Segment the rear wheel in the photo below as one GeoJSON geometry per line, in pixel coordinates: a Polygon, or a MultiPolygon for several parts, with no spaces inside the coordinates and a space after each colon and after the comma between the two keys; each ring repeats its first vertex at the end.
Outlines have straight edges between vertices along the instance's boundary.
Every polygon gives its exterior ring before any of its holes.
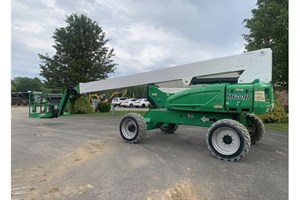
{"type": "Polygon", "coordinates": [[[122,117],[119,127],[120,133],[122,137],[126,142],[131,143],[136,143],[140,142],[144,139],[146,135],[147,127],[143,117],[140,115],[136,113],[129,113],[122,117]]]}
{"type": "Polygon", "coordinates": [[[251,144],[254,144],[260,141],[263,136],[265,132],[265,127],[261,119],[255,115],[247,115],[246,118],[249,124],[247,127],[247,129],[250,135],[251,139],[251,144]]]}
{"type": "Polygon", "coordinates": [[[169,134],[174,134],[178,128],[178,125],[176,124],[165,124],[160,127],[160,128],[164,133],[169,134]]]}
{"type": "Polygon", "coordinates": [[[248,152],[250,148],[250,136],[247,130],[243,125],[238,122],[234,120],[228,119],[224,119],[216,122],[209,128],[206,138],[206,142],[208,146],[208,148],[212,153],[215,156],[219,159],[223,160],[232,161],[236,161],[240,159],[245,156],[248,152]]]}

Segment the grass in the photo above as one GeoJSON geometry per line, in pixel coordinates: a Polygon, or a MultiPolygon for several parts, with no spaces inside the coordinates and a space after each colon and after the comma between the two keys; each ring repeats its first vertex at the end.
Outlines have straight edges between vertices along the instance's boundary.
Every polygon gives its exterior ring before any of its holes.
{"type": "Polygon", "coordinates": [[[270,129],[279,131],[288,132],[288,123],[266,123],[264,124],[266,128],[266,129],[270,129]]]}

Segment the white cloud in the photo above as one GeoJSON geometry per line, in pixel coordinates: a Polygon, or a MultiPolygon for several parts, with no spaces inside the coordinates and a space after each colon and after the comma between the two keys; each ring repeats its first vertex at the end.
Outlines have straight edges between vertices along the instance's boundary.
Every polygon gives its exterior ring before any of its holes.
{"type": "Polygon", "coordinates": [[[148,42],[162,42],[175,40],[174,39],[175,36],[172,33],[165,31],[161,28],[157,28],[152,25],[146,24],[140,23],[142,24],[135,23],[133,24],[132,24],[127,28],[124,29],[125,32],[129,32],[128,33],[127,39],[134,42],[135,41],[145,41],[145,43],[148,42]]]}
{"type": "Polygon", "coordinates": [[[29,48],[30,48],[34,51],[38,51],[39,52],[45,50],[50,50],[51,46],[55,43],[50,40],[47,40],[35,38],[28,38],[24,44],[29,48]]]}
{"type": "Polygon", "coordinates": [[[55,0],[40,0],[41,2],[47,6],[52,8],[55,7],[55,0]]]}
{"type": "Polygon", "coordinates": [[[34,34],[40,33],[46,30],[45,25],[37,22],[22,20],[15,20],[12,28],[15,30],[22,32],[29,32],[36,33],[34,34]]]}
{"type": "Polygon", "coordinates": [[[40,62],[37,56],[38,53],[44,54],[48,52],[51,56],[54,52],[52,38],[55,28],[65,26],[65,17],[73,13],[84,13],[93,20],[97,21],[107,34],[108,46],[114,48],[116,55],[113,59],[119,64],[116,71],[111,76],[120,76],[188,63],[242,52],[244,43],[241,35],[246,32],[242,23],[243,19],[251,16],[251,10],[255,5],[255,0],[245,2],[234,0],[224,2],[216,1],[158,1],[112,0],[108,1],[102,0],[79,1],[67,0],[62,1],[48,0],[35,1],[27,0],[12,0],[12,43],[14,47],[12,53],[12,76],[21,75],[14,72],[18,69],[23,69],[22,65],[27,59],[32,61],[27,63],[26,69],[34,74],[38,72],[40,62]]]}

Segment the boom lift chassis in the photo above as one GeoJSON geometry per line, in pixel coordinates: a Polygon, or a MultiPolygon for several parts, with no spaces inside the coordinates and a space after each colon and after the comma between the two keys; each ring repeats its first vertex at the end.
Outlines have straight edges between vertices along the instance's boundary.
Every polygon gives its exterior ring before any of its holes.
{"type": "Polygon", "coordinates": [[[272,53],[271,49],[263,49],[255,51],[184,65],[127,76],[85,83],[80,83],[75,87],[68,87],[64,94],[60,105],[56,111],[52,110],[52,114],[45,113],[39,117],[50,118],[62,116],[66,107],[68,100],[73,92],[80,94],[111,89],[123,88],[137,85],[148,84],[148,98],[153,107],[144,116],[134,113],[125,114],[120,121],[119,130],[122,138],[129,143],[139,143],[145,138],[147,130],[160,129],[164,132],[170,134],[174,133],[177,129],[179,125],[188,125],[205,127],[209,127],[206,137],[206,141],[208,148],[218,159],[230,161],[237,161],[247,154],[251,145],[257,143],[263,136],[265,132],[264,123],[254,114],[260,114],[271,112],[274,106],[273,93],[273,88],[271,84],[272,70],[272,53]],[[196,85],[195,87],[183,88],[163,88],[156,84],[161,83],[181,80],[183,85],[187,86],[196,85]],[[224,77],[224,73],[231,73],[231,77],[224,77]]]}

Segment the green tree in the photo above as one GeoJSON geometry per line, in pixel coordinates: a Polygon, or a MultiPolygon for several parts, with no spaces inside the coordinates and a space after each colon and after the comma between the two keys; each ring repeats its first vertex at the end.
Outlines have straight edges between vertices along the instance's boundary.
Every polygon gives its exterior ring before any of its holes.
{"type": "Polygon", "coordinates": [[[257,0],[257,8],[252,10],[252,19],[244,19],[245,27],[249,29],[249,34],[243,34],[244,39],[249,43],[245,45],[246,50],[250,51],[259,49],[264,48],[271,48],[273,52],[273,81],[276,85],[281,86],[285,89],[288,89],[288,0],[257,0]]]}
{"type": "Polygon", "coordinates": [[[130,87],[127,89],[127,95],[130,97],[142,98],[147,97],[147,85],[142,85],[138,86],[130,87]]]}
{"type": "Polygon", "coordinates": [[[52,87],[63,87],[69,84],[76,84],[80,82],[85,82],[98,80],[107,78],[109,73],[113,73],[116,65],[111,58],[114,56],[114,49],[110,49],[105,46],[109,40],[105,38],[105,33],[95,20],[93,21],[85,15],[72,14],[66,18],[66,27],[57,28],[54,33],[53,37],[55,44],[53,47],[56,51],[55,55],[50,58],[48,54],[44,55],[38,54],[43,64],[40,64],[41,70],[40,75],[46,79],[46,85],[52,87]]]}
{"type": "Polygon", "coordinates": [[[15,92],[19,92],[36,91],[41,91],[43,88],[43,84],[39,78],[35,77],[36,78],[20,77],[16,77],[12,80],[11,81],[11,90],[15,92]]]}

